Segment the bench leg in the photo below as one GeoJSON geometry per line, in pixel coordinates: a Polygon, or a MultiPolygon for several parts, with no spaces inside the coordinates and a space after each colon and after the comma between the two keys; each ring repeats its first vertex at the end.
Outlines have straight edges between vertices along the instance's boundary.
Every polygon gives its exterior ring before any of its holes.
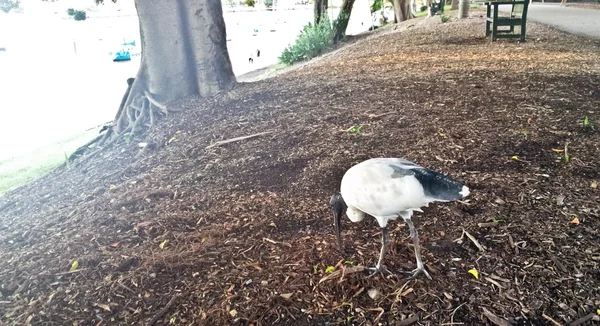
{"type": "MultiPolygon", "coordinates": [[[[486,37],[487,37],[491,34],[490,25],[491,24],[488,20],[488,18],[491,18],[490,13],[491,15],[491,5],[488,4],[487,6],[486,21],[486,37]]],[[[454,0],[456,1],[458,0],[454,0]]]]}
{"type": "Polygon", "coordinates": [[[526,33],[526,22],[524,22],[526,21],[522,22],[521,27],[520,33],[521,31],[520,37],[520,41],[525,41],[526,33]]]}
{"type": "Polygon", "coordinates": [[[494,5],[493,19],[492,28],[492,41],[496,41],[497,40],[498,28],[498,24],[497,26],[498,20],[498,5],[496,2],[494,5]]]}

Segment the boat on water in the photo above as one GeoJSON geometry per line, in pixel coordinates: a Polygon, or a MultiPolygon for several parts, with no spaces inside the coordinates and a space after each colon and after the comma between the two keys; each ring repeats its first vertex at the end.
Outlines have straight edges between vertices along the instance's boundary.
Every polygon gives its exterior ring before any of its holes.
{"type": "Polygon", "coordinates": [[[117,51],[108,53],[113,57],[113,62],[130,61],[132,56],[140,55],[140,51],[138,49],[136,45],[136,41],[134,40],[128,42],[124,40],[122,44],[120,44],[121,49],[117,51]]]}

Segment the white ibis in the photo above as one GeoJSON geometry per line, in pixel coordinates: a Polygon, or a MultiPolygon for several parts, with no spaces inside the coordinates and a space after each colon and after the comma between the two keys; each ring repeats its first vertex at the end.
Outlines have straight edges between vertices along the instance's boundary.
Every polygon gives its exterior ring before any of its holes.
{"type": "Polygon", "coordinates": [[[345,211],[349,219],[353,222],[361,222],[366,214],[373,216],[381,227],[382,245],[378,262],[376,266],[368,269],[372,275],[388,271],[383,264],[383,260],[388,240],[388,232],[387,225],[389,221],[395,220],[400,216],[408,226],[413,243],[417,264],[417,268],[407,273],[413,278],[423,272],[431,280],[429,273],[425,270],[420,253],[418,234],[411,219],[414,210],[422,212],[420,208],[436,201],[447,202],[461,199],[469,195],[469,189],[465,186],[446,175],[423,167],[401,158],[373,158],[353,166],[344,175],[341,182],[341,192],[333,195],[330,201],[330,205],[334,215],[335,232],[340,250],[342,249],[340,230],[341,217],[345,211]]]}

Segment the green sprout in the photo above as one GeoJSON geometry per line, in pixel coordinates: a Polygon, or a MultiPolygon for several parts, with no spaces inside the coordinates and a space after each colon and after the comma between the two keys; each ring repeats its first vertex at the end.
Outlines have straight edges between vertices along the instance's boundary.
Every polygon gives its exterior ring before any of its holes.
{"type": "Polygon", "coordinates": [[[589,120],[588,116],[585,116],[583,123],[584,130],[585,129],[595,130],[595,126],[589,120]]]}
{"type": "Polygon", "coordinates": [[[356,135],[359,135],[361,133],[362,125],[358,125],[360,126],[353,126],[347,129],[346,132],[356,135]]]}

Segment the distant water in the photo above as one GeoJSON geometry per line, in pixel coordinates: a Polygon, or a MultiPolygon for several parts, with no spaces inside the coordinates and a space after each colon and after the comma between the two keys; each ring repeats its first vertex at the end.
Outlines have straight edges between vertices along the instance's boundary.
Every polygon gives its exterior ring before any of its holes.
{"type": "MultiPolygon", "coordinates": [[[[5,47],[7,51],[0,51],[0,107],[2,114],[0,121],[0,159],[29,152],[37,148],[63,139],[113,119],[126,86],[126,79],[135,75],[139,66],[139,56],[128,62],[113,63],[108,53],[119,50],[119,45],[124,40],[135,40],[139,45],[139,31],[137,17],[91,18],[83,22],[61,19],[51,16],[6,15],[0,18],[0,47],[5,47]]],[[[229,40],[227,44],[235,75],[239,75],[277,63],[278,57],[286,46],[293,41],[303,26],[312,20],[312,8],[297,10],[224,13],[229,40]],[[254,64],[248,64],[248,56],[258,48],[262,55],[254,60],[254,64]]],[[[369,14],[365,7],[363,11],[355,10],[347,33],[357,33],[368,29],[369,14]]]]}

